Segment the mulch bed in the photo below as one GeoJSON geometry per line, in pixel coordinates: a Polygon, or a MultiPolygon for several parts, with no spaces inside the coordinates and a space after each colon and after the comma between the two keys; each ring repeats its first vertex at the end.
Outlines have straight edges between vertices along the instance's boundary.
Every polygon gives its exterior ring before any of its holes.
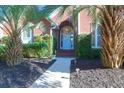
{"type": "Polygon", "coordinates": [[[34,59],[30,59],[32,60],[26,59],[21,60],[23,61],[19,66],[18,64],[15,68],[11,68],[7,66],[5,62],[0,61],[0,88],[23,88],[30,87],[35,80],[37,80],[37,78],[43,74],[55,61],[56,60],[43,60],[45,61],[34,59]]]}
{"type": "Polygon", "coordinates": [[[70,67],[71,71],[70,82],[70,87],[73,88],[112,88],[110,87],[116,88],[120,88],[124,87],[124,71],[123,67],[122,69],[106,69],[102,67],[102,64],[100,60],[98,59],[91,60],[85,59],[79,59],[75,65],[74,61],[71,62],[71,69],[70,67]],[[79,68],[80,70],[78,74],[77,75],[76,68],[79,68]]]}

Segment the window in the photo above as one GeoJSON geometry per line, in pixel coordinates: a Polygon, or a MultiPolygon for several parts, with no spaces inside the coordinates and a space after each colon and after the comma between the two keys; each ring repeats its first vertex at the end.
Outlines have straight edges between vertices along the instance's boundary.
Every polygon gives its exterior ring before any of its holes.
{"type": "Polygon", "coordinates": [[[3,36],[3,32],[0,28],[0,38],[4,37],[3,36]]]}
{"type": "Polygon", "coordinates": [[[92,27],[93,25],[92,30],[92,31],[91,35],[92,33],[91,37],[92,35],[91,42],[92,48],[100,48],[100,42],[101,44],[100,39],[100,34],[101,28],[99,24],[93,24],[92,27]]]}
{"type": "Polygon", "coordinates": [[[21,36],[23,44],[24,43],[31,43],[32,41],[32,30],[30,28],[26,27],[25,27],[22,32],[22,36],[21,36]]]}
{"type": "Polygon", "coordinates": [[[26,28],[25,30],[24,28],[23,35],[24,38],[31,37],[31,32],[29,28],[26,28]]]}

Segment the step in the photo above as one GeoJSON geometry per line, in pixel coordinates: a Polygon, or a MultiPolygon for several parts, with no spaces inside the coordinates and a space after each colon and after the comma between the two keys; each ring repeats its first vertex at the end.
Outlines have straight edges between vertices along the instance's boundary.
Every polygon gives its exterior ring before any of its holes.
{"type": "Polygon", "coordinates": [[[62,51],[57,51],[57,54],[55,55],[60,56],[62,56],[65,57],[63,56],[67,57],[65,56],[69,57],[73,57],[75,55],[74,51],[70,50],[60,50],[62,51]]]}

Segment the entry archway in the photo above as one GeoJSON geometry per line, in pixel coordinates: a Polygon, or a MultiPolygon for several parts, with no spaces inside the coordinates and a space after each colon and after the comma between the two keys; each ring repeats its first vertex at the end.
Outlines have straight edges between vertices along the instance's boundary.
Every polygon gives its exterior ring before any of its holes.
{"type": "Polygon", "coordinates": [[[73,50],[74,48],[74,32],[72,27],[70,26],[63,26],[60,31],[60,49],[65,50],[73,50]]]}

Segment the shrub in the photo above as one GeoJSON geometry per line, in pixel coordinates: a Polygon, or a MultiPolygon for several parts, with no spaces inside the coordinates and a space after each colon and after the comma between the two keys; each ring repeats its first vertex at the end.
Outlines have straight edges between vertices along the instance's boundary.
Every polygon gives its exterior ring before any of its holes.
{"type": "Polygon", "coordinates": [[[32,45],[28,44],[24,44],[23,47],[23,51],[22,49],[23,53],[22,51],[23,55],[23,57],[28,58],[33,57],[33,54],[31,53],[33,53],[31,48],[29,47],[32,45]]]}
{"type": "MultiPolygon", "coordinates": [[[[52,37],[48,35],[43,35],[45,36],[41,36],[42,40],[42,42],[36,42],[36,41],[32,43],[24,44],[23,45],[22,54],[23,52],[23,57],[28,58],[33,58],[31,57],[40,58],[47,57],[51,57],[51,56],[53,53],[53,48],[54,50],[53,45],[53,39],[52,41],[53,38],[52,37]]],[[[2,59],[6,56],[4,56],[5,50],[5,46],[1,45],[0,48],[0,59],[2,59]]]]}
{"type": "Polygon", "coordinates": [[[0,39],[0,44],[6,44],[8,40],[8,36],[5,36],[0,39]]]}
{"type": "Polygon", "coordinates": [[[91,35],[86,35],[82,34],[84,35],[78,35],[76,38],[76,56],[80,58],[92,58],[90,59],[95,58],[100,58],[100,49],[95,49],[91,48],[91,35]]]}
{"type": "Polygon", "coordinates": [[[45,42],[46,43],[48,47],[49,55],[52,55],[53,53],[53,37],[47,34],[43,36],[42,37],[43,42],[45,42]]]}
{"type": "Polygon", "coordinates": [[[34,42],[42,42],[42,36],[34,36],[34,42]]]}
{"type": "Polygon", "coordinates": [[[34,56],[38,58],[40,58],[48,56],[49,54],[47,43],[43,42],[40,43],[36,42],[31,44],[31,48],[33,51],[34,56]]]}
{"type": "Polygon", "coordinates": [[[51,57],[52,53],[52,47],[53,49],[52,44],[52,37],[51,37],[47,35],[43,36],[42,37],[42,42],[36,42],[28,44],[24,44],[23,47],[23,56],[26,57],[30,58],[31,57],[41,58],[46,57],[51,57]]]}
{"type": "Polygon", "coordinates": [[[53,49],[52,47],[53,51],[53,55],[57,54],[56,53],[57,47],[57,41],[55,37],[53,37],[53,49]]]}
{"type": "Polygon", "coordinates": [[[42,36],[35,36],[34,41],[35,42],[42,42],[46,43],[46,44],[48,48],[48,50],[51,56],[53,53],[54,47],[53,43],[54,43],[53,37],[47,34],[46,34],[42,36]]]}
{"type": "Polygon", "coordinates": [[[5,51],[5,46],[1,45],[0,46],[0,60],[5,60],[5,53],[4,55],[5,51]]]}

